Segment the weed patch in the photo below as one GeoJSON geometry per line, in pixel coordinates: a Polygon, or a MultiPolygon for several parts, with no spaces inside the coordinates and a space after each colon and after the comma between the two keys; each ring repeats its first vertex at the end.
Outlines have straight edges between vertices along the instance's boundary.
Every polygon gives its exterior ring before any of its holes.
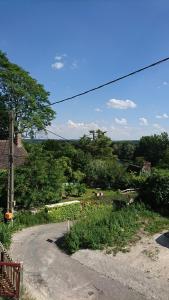
{"type": "Polygon", "coordinates": [[[111,206],[98,206],[91,212],[87,212],[81,216],[81,220],[77,221],[73,226],[70,231],[70,232],[65,235],[65,243],[64,245],[69,252],[69,253],[73,253],[80,249],[84,248],[95,249],[108,249],[108,252],[128,251],[128,246],[138,240],[138,233],[140,229],[144,230],[146,232],[153,234],[162,230],[166,229],[169,225],[169,219],[161,217],[159,214],[150,211],[146,209],[144,205],[138,204],[127,207],[120,209],[122,210],[114,211],[112,210],[111,206]]]}

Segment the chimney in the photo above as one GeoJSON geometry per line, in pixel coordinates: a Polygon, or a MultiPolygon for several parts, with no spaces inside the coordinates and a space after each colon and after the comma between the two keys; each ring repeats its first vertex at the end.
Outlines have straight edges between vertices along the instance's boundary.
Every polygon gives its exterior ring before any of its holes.
{"type": "Polygon", "coordinates": [[[22,142],[21,135],[20,133],[16,133],[14,140],[15,145],[19,148],[23,147],[22,146],[22,142]]]}

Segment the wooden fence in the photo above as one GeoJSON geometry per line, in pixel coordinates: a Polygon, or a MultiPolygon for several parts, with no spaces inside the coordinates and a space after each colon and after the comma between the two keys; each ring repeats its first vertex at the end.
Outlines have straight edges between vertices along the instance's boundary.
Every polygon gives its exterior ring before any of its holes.
{"type": "Polygon", "coordinates": [[[22,269],[22,264],[20,263],[13,262],[9,255],[4,247],[0,241],[0,243],[0,291],[0,296],[3,297],[7,297],[15,299],[19,299],[20,295],[21,283],[22,273],[23,267],[22,269]]]}

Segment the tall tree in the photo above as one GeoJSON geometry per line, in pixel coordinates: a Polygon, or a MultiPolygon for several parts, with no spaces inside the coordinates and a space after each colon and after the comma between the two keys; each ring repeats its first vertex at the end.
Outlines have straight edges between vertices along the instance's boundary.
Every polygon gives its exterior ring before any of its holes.
{"type": "Polygon", "coordinates": [[[105,158],[109,157],[109,158],[113,157],[112,140],[104,134],[106,133],[100,130],[98,130],[94,132],[94,137],[93,139],[85,135],[79,140],[79,146],[85,153],[89,153],[93,156],[99,158],[105,158]]]}
{"type": "MultiPolygon", "coordinates": [[[[31,77],[29,73],[17,65],[10,62],[6,55],[0,50],[0,101],[1,105],[0,109],[13,110],[15,113],[15,132],[25,133],[30,136],[35,135],[36,131],[43,130],[46,126],[50,125],[51,120],[55,117],[55,112],[48,106],[49,102],[49,93],[45,91],[44,87],[31,77]]],[[[3,118],[3,116],[1,113],[0,117],[3,118]]]]}
{"type": "Polygon", "coordinates": [[[136,156],[143,156],[146,160],[150,161],[153,165],[157,165],[159,162],[164,156],[168,147],[169,147],[169,138],[167,133],[165,132],[164,132],[159,135],[155,134],[150,136],[144,136],[140,139],[136,152],[136,156]]]}
{"type": "Polygon", "coordinates": [[[135,144],[131,142],[126,141],[124,142],[119,142],[113,143],[113,147],[114,153],[115,154],[117,155],[119,159],[126,160],[132,160],[134,158],[134,154],[135,152],[136,146],[135,144]]]}
{"type": "Polygon", "coordinates": [[[6,139],[8,136],[8,114],[6,109],[3,103],[0,102],[0,139],[6,139]]]}

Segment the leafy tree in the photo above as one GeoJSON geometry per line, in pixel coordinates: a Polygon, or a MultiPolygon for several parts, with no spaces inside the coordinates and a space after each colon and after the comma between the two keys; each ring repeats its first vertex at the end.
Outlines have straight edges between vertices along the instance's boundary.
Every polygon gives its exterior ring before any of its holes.
{"type": "Polygon", "coordinates": [[[18,206],[28,208],[34,206],[38,206],[46,204],[55,203],[61,200],[63,182],[65,181],[64,174],[64,169],[59,161],[55,159],[48,153],[46,153],[40,145],[33,145],[27,161],[25,165],[15,170],[15,198],[18,206]]]}
{"type": "Polygon", "coordinates": [[[168,168],[169,170],[169,146],[168,146],[163,156],[160,160],[158,165],[160,168],[164,168],[164,169],[168,168]]]}
{"type": "Polygon", "coordinates": [[[65,178],[67,178],[67,181],[71,181],[73,174],[72,166],[71,163],[71,159],[68,157],[63,156],[58,159],[57,160],[58,163],[61,169],[63,170],[65,178]]]}
{"type": "Polygon", "coordinates": [[[8,114],[5,107],[3,103],[0,102],[0,139],[6,139],[8,136],[8,114]]]}
{"type": "Polygon", "coordinates": [[[92,158],[91,154],[87,152],[87,153],[85,152],[81,149],[77,149],[77,150],[73,158],[71,164],[72,162],[72,166],[73,170],[80,170],[83,174],[85,171],[85,169],[87,165],[92,158]]]}
{"type": "Polygon", "coordinates": [[[85,174],[83,173],[79,170],[75,171],[74,171],[72,175],[72,178],[73,182],[79,183],[83,181],[85,177],[85,174]]]}
{"type": "Polygon", "coordinates": [[[88,185],[92,187],[111,188],[120,188],[124,186],[125,179],[125,175],[126,175],[124,167],[116,160],[111,159],[113,160],[106,159],[108,160],[94,159],[96,160],[91,160],[88,164],[86,168],[86,181],[88,185]]]}
{"type": "Polygon", "coordinates": [[[77,183],[67,183],[64,188],[65,195],[68,196],[78,196],[78,197],[83,195],[85,193],[86,189],[85,184],[77,183]]]}
{"type": "MultiPolygon", "coordinates": [[[[7,110],[13,110],[15,114],[15,132],[25,133],[31,136],[35,135],[36,131],[45,129],[46,126],[49,125],[55,114],[53,110],[48,106],[49,102],[49,93],[45,91],[44,87],[31,77],[29,73],[17,65],[10,62],[5,54],[0,50],[0,99],[1,107],[7,110]]],[[[6,118],[2,115],[0,115],[0,118],[6,122],[6,118]]],[[[2,126],[0,130],[3,130],[2,126]]]]}
{"type": "Polygon", "coordinates": [[[136,145],[131,142],[118,142],[120,143],[115,143],[113,146],[114,154],[116,154],[117,155],[119,159],[128,160],[133,160],[136,147],[136,145]]]}
{"type": "Polygon", "coordinates": [[[43,143],[44,147],[44,149],[51,152],[52,151],[55,158],[59,158],[63,156],[65,157],[72,158],[73,158],[76,153],[76,150],[73,144],[71,144],[71,142],[64,141],[52,140],[48,140],[43,143]]]}
{"type": "Polygon", "coordinates": [[[7,180],[8,175],[7,170],[0,170],[0,207],[6,208],[4,207],[6,207],[7,191],[7,184],[8,178],[7,180]]]}
{"type": "Polygon", "coordinates": [[[143,202],[144,202],[149,205],[154,209],[159,210],[162,212],[169,212],[169,170],[155,169],[154,170],[150,176],[144,181],[142,183],[140,191],[140,196],[143,202]]]}
{"type": "Polygon", "coordinates": [[[145,136],[140,139],[136,152],[136,156],[143,156],[144,158],[152,163],[152,165],[156,165],[159,163],[160,159],[162,159],[169,145],[169,138],[167,133],[165,132],[164,132],[159,135],[157,135],[145,136]]]}
{"type": "Polygon", "coordinates": [[[85,153],[89,153],[94,157],[101,158],[110,157],[114,156],[112,154],[112,141],[109,137],[105,136],[105,133],[100,130],[98,130],[95,132],[94,139],[91,138],[85,135],[79,140],[79,146],[85,153]]]}

